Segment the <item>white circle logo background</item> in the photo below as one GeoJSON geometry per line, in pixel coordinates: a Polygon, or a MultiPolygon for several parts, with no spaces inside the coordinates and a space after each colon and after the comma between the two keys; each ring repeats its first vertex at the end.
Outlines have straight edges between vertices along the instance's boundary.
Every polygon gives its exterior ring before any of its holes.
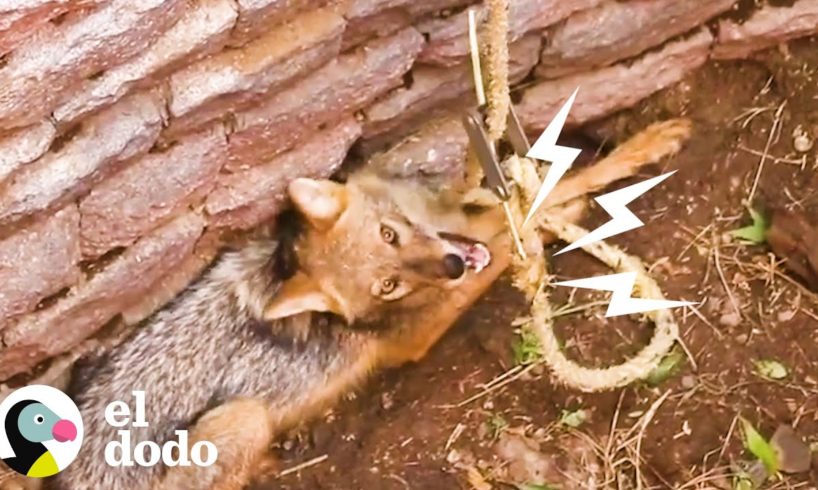
{"type": "Polygon", "coordinates": [[[54,439],[43,443],[53,456],[60,471],[64,470],[78,455],[84,437],[84,428],[81,415],[75,403],[68,396],[58,389],[45,385],[30,385],[18,389],[9,394],[0,404],[0,458],[9,458],[15,455],[5,432],[5,418],[11,407],[19,401],[28,399],[38,401],[44,404],[57,415],[74,423],[77,429],[77,436],[73,441],[59,442],[54,439]]]}

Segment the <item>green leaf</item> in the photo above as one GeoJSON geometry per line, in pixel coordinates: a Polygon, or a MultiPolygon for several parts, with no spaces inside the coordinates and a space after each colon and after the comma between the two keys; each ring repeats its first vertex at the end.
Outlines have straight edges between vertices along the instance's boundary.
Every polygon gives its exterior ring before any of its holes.
{"type": "Polygon", "coordinates": [[[774,380],[780,380],[786,378],[789,374],[786,366],[776,360],[768,359],[762,359],[755,362],[756,373],[762,377],[774,380]]]}
{"type": "Polygon", "coordinates": [[[743,440],[745,448],[749,451],[763,464],[768,475],[773,476],[778,472],[779,466],[778,455],[772,445],[759,434],[749,421],[743,418],[740,419],[742,424],[743,432],[743,440]]]}
{"type": "Polygon", "coordinates": [[[584,409],[580,409],[572,411],[563,410],[559,420],[559,424],[565,426],[576,428],[583,424],[588,418],[587,411],[584,409]]]}
{"type": "Polygon", "coordinates": [[[678,372],[684,360],[684,354],[678,350],[674,349],[666,355],[654,369],[646,376],[645,381],[651,385],[658,385],[665,381],[678,372]]]}
{"type": "Polygon", "coordinates": [[[542,351],[539,339],[535,333],[528,328],[521,328],[519,332],[519,337],[512,345],[515,364],[522,365],[526,365],[534,363],[540,360],[542,356],[542,351]]]}
{"type": "Polygon", "coordinates": [[[749,208],[749,212],[752,220],[752,224],[748,226],[731,231],[730,234],[735,237],[754,244],[761,244],[766,242],[766,234],[769,224],[766,218],[760,213],[752,208],[749,208]]]}
{"type": "Polygon", "coordinates": [[[521,485],[517,485],[518,490],[557,490],[556,487],[546,484],[538,484],[526,483],[521,485]]]}
{"type": "Polygon", "coordinates": [[[756,490],[756,487],[751,478],[745,474],[740,474],[733,477],[732,488],[734,490],[756,490]]]}
{"type": "Polygon", "coordinates": [[[493,414],[489,419],[487,423],[491,439],[496,439],[504,429],[508,427],[508,423],[501,415],[497,414],[493,414]]]}

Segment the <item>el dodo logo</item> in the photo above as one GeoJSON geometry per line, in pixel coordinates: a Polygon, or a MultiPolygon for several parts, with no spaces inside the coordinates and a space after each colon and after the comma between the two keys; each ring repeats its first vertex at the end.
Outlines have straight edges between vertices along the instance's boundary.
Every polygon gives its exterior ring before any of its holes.
{"type": "Polygon", "coordinates": [[[51,476],[63,470],[76,458],[81,446],[83,435],[83,425],[80,412],[71,399],[62,392],[52,387],[43,385],[30,385],[12,392],[0,405],[0,458],[12,469],[26,476],[40,478],[51,476]]]}

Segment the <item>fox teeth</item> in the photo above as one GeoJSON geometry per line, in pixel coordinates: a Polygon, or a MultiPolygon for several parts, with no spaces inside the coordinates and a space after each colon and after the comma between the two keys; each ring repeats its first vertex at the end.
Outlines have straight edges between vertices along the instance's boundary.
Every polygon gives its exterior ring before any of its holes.
{"type": "Polygon", "coordinates": [[[477,243],[468,247],[465,260],[468,266],[478,273],[490,264],[491,260],[491,254],[487,246],[481,243],[477,243]]]}

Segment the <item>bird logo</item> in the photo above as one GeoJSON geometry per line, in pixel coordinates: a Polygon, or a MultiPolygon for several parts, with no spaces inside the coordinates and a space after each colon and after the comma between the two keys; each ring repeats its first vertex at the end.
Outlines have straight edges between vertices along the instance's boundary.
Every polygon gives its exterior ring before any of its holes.
{"type": "Polygon", "coordinates": [[[69,397],[55,388],[42,385],[31,385],[16,390],[0,403],[0,417],[3,421],[0,442],[0,459],[11,469],[26,476],[34,478],[43,478],[57,474],[75,459],[81,445],[83,426],[79,410],[69,397]]]}

